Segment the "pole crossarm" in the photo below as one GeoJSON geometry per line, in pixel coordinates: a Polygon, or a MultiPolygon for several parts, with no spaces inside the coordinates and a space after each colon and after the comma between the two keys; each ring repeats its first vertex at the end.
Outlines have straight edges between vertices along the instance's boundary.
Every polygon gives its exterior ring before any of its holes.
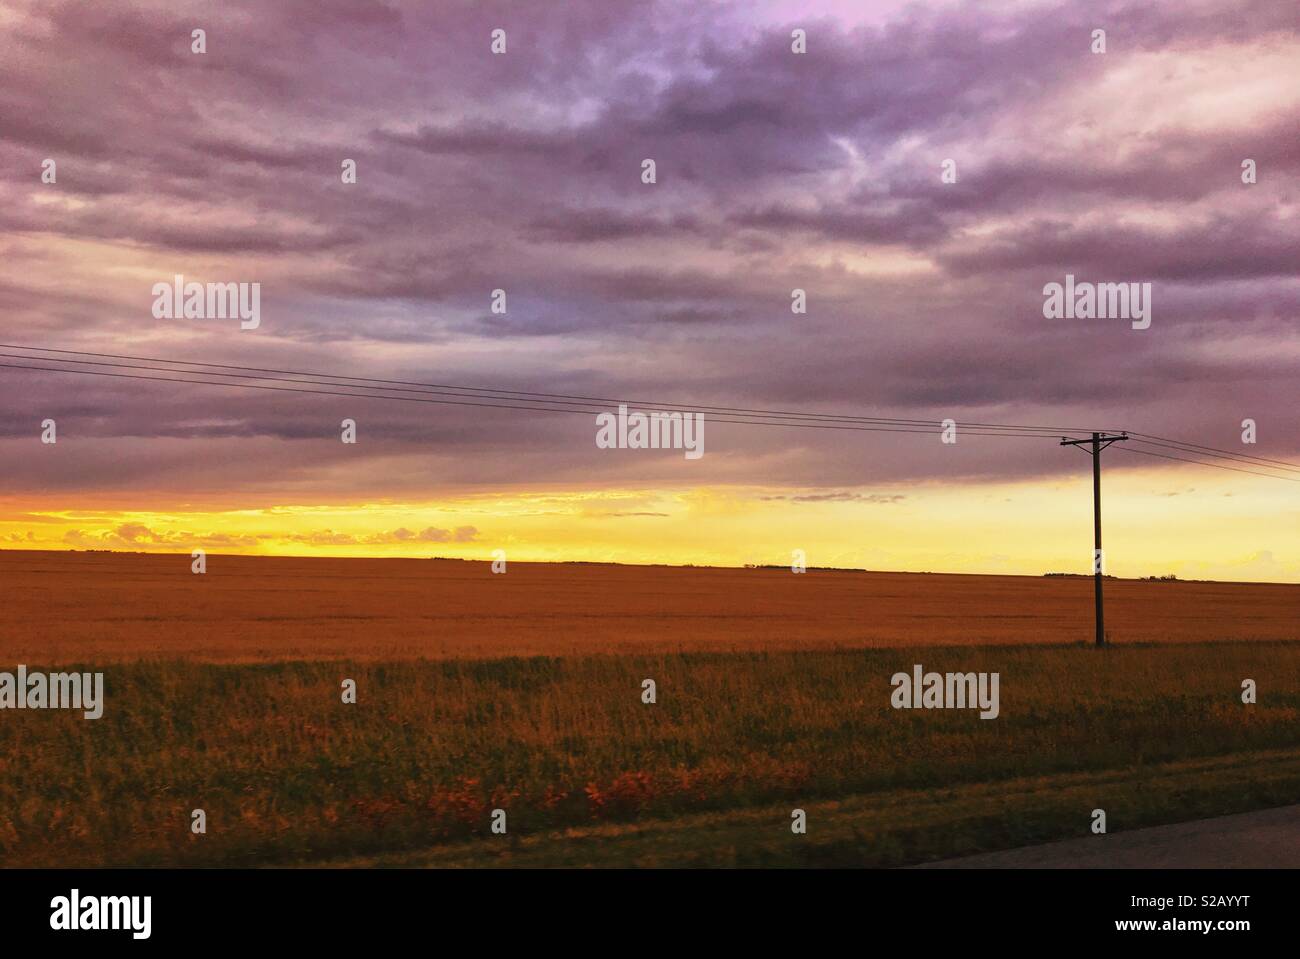
{"type": "Polygon", "coordinates": [[[1059,445],[1066,446],[1090,447],[1095,442],[1105,443],[1099,449],[1104,449],[1113,443],[1128,440],[1129,435],[1125,432],[1118,434],[1095,434],[1091,437],[1084,439],[1067,439],[1063,437],[1059,445]]]}

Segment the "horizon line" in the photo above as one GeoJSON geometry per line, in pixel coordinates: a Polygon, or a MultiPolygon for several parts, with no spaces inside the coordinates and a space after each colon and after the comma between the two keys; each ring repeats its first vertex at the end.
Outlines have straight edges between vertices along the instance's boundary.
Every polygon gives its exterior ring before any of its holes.
{"type": "MultiPolygon", "coordinates": [[[[875,569],[808,565],[806,571],[857,573],[872,575],[964,576],[990,578],[1016,578],[1093,579],[1093,573],[1053,571],[1033,573],[952,572],[931,570],[875,569]]],[[[232,553],[204,550],[204,555],[248,559],[300,559],[326,561],[385,562],[403,561],[418,562],[439,561],[492,564],[493,558],[477,559],[453,556],[349,556],[288,553],[232,553]]],[[[642,568],[725,570],[784,570],[790,568],[788,564],[757,564],[725,565],[705,563],[624,562],[608,560],[522,560],[509,560],[511,564],[545,566],[579,565],[642,568]]],[[[20,548],[0,547],[0,553],[107,554],[126,556],[172,556],[192,558],[192,553],[161,550],[128,550],[108,548],[20,548]]],[[[1114,581],[1143,582],[1217,583],[1229,585],[1300,586],[1300,582],[1185,578],[1170,573],[1143,577],[1129,577],[1105,574],[1102,579],[1114,581]],[[1161,575],[1174,577],[1162,580],[1161,575]]]]}

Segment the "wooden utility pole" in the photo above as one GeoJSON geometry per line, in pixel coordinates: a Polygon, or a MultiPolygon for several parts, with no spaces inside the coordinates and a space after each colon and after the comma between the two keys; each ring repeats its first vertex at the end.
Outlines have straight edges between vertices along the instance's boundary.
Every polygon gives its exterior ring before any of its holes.
{"type": "Polygon", "coordinates": [[[1076,446],[1091,454],[1093,461],[1094,546],[1095,642],[1097,647],[1103,647],[1105,642],[1103,599],[1103,561],[1101,527],[1101,452],[1113,443],[1129,439],[1126,433],[1111,435],[1093,432],[1090,439],[1062,439],[1060,445],[1076,446]]]}

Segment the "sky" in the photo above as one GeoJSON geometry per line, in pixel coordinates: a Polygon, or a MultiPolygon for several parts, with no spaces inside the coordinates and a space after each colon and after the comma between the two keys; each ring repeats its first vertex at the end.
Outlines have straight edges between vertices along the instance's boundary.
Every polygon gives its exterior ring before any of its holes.
{"type": "MultiPolygon", "coordinates": [[[[963,421],[1134,430],[1279,460],[1298,460],[1300,17],[1293,2],[839,3],[459,2],[14,3],[0,6],[0,326],[6,344],[575,395],[920,419],[936,424],[932,435],[759,428],[706,421],[705,453],[597,448],[594,417],[275,393],[0,368],[0,547],[491,558],[784,565],[801,549],[809,565],[989,573],[1091,571],[1091,462],[1051,439],[963,436],[963,421]],[[153,285],[180,275],[193,282],[260,283],[260,321],[155,317],[153,285]],[[1151,283],[1149,329],[1120,318],[1045,318],[1044,285],[1079,281],[1151,283]],[[340,443],[342,419],[356,420],[357,443],[340,443]],[[938,423],[956,421],[957,443],[941,443],[938,423]],[[1242,444],[1244,419],[1257,423],[1257,444],[1242,444]],[[45,419],[57,423],[57,443],[40,442],[45,419]],[[806,291],[806,313],[792,312],[794,289],[806,291]]],[[[1300,582],[1300,485],[1136,455],[1115,449],[1103,455],[1108,573],[1300,582]]]]}

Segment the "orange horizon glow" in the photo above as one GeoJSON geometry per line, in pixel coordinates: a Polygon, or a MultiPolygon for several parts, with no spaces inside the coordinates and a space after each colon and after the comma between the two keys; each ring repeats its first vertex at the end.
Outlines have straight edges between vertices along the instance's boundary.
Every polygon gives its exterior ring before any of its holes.
{"type": "MultiPolygon", "coordinates": [[[[903,485],[887,492],[847,489],[830,494],[756,486],[713,486],[685,489],[565,489],[455,495],[427,502],[370,501],[281,504],[251,508],[228,504],[171,502],[158,495],[146,510],[117,495],[70,510],[53,510],[43,501],[0,500],[0,548],[175,553],[202,549],[211,554],[490,560],[498,548],[512,561],[694,566],[791,565],[794,550],[803,550],[807,567],[1002,575],[1091,572],[1091,494],[1086,478],[1005,483],[903,485]]],[[[1170,575],[1192,580],[1300,583],[1294,533],[1300,511],[1278,483],[1210,479],[1195,470],[1122,471],[1108,477],[1102,505],[1107,574],[1123,578],[1170,575]]]]}

